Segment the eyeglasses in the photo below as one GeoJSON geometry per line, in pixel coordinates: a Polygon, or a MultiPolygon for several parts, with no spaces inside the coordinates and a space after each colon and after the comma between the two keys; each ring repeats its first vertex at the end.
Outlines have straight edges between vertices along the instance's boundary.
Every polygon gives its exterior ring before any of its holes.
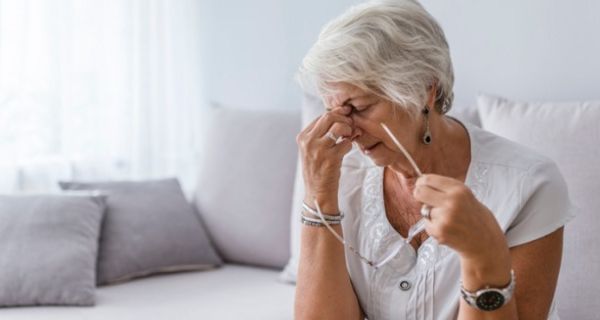
{"type": "MultiPolygon", "coordinates": [[[[425,229],[426,220],[425,216],[428,216],[431,209],[428,205],[423,205],[421,208],[421,212],[424,217],[410,227],[406,238],[387,248],[382,256],[382,259],[377,261],[370,259],[361,254],[340,235],[336,232],[326,220],[316,199],[314,199],[314,204],[316,208],[317,214],[321,221],[334,236],[346,247],[368,265],[376,270],[382,267],[389,262],[407,245],[411,242],[414,237],[425,229]]],[[[394,143],[407,159],[419,177],[423,175],[413,159],[410,155],[389,129],[384,123],[379,123],[392,140],[394,143]]],[[[417,261],[415,258],[411,263],[413,264],[417,261]]]]}

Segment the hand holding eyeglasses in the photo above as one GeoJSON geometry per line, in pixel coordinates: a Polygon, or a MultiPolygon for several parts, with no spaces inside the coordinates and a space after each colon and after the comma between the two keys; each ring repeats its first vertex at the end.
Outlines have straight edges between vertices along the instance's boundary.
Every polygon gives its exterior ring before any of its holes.
{"type": "Polygon", "coordinates": [[[484,254],[498,254],[502,248],[506,247],[504,235],[491,211],[477,200],[469,188],[461,181],[452,178],[434,174],[426,174],[417,179],[413,193],[416,200],[431,207],[430,218],[425,225],[426,232],[440,243],[455,249],[463,258],[477,258],[484,254]]]}
{"type": "Polygon", "coordinates": [[[409,230],[408,243],[411,239],[411,229],[416,234],[423,229],[441,244],[447,245],[457,251],[464,257],[471,257],[490,252],[501,252],[496,250],[489,250],[498,245],[500,249],[505,247],[503,233],[490,210],[477,200],[469,188],[462,182],[452,178],[434,174],[422,174],[411,156],[399,142],[386,125],[382,123],[381,125],[390,137],[412,165],[419,177],[416,182],[413,192],[415,199],[423,204],[421,211],[423,218],[409,230]]]}

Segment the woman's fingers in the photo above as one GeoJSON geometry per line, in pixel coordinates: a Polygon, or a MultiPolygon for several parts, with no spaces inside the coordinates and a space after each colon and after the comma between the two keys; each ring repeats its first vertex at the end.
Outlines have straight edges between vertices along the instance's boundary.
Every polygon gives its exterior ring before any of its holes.
{"type": "Polygon", "coordinates": [[[342,156],[349,152],[352,148],[352,142],[350,139],[346,138],[340,142],[336,145],[334,146],[336,149],[336,153],[341,156],[342,156]]]}
{"type": "Polygon", "coordinates": [[[440,207],[444,206],[447,200],[447,194],[437,189],[435,189],[426,185],[416,185],[413,191],[413,195],[416,200],[431,207],[440,207]]]}
{"type": "MultiPolygon", "coordinates": [[[[347,115],[350,113],[351,109],[350,107],[346,106],[342,107],[338,107],[325,109],[328,111],[326,112],[332,112],[343,115],[347,115]]],[[[322,115],[318,117],[317,117],[310,122],[305,128],[304,130],[308,132],[312,130],[319,120],[323,115],[322,115]]]]}
{"type": "MultiPolygon", "coordinates": [[[[326,148],[335,147],[345,140],[351,140],[353,133],[352,119],[344,114],[349,114],[351,108],[347,106],[342,107],[337,107],[332,110],[327,112],[315,119],[299,133],[296,139],[299,145],[303,145],[305,149],[309,143],[316,141],[318,145],[322,145],[326,148]]],[[[342,150],[348,149],[347,147],[343,147],[342,150]]],[[[335,153],[341,148],[336,148],[335,153]]]]}
{"type": "Polygon", "coordinates": [[[418,178],[415,184],[416,187],[421,186],[426,186],[437,190],[442,192],[447,193],[454,189],[463,185],[462,182],[455,179],[439,175],[433,174],[424,174],[418,178]]]}
{"type": "MultiPolygon", "coordinates": [[[[301,134],[305,135],[312,134],[314,130],[318,123],[323,121],[322,119],[324,115],[330,112],[333,112],[337,114],[342,114],[345,112],[342,107],[338,107],[333,110],[326,113],[312,120],[301,132],[301,134]]],[[[318,135],[318,137],[322,136],[323,135],[318,135]]],[[[337,116],[333,116],[336,117],[337,119],[337,116]]]]}
{"type": "Polygon", "coordinates": [[[340,107],[328,112],[324,113],[317,121],[310,131],[310,134],[316,136],[320,137],[325,135],[332,125],[337,122],[344,123],[352,127],[353,122],[352,119],[345,114],[344,108],[350,108],[348,107],[340,107]]]}
{"type": "Polygon", "coordinates": [[[329,139],[333,142],[339,142],[339,138],[341,137],[347,139],[351,137],[353,129],[350,125],[344,123],[336,122],[330,128],[321,139],[329,139]]]}
{"type": "Polygon", "coordinates": [[[317,117],[311,121],[303,130],[305,132],[310,132],[314,127],[318,121],[320,117],[317,117]]]}

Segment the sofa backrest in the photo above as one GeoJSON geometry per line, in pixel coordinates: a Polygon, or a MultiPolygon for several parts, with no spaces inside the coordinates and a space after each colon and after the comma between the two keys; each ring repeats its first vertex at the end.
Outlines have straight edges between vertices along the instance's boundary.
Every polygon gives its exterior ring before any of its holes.
{"type": "Polygon", "coordinates": [[[289,242],[289,213],[296,166],[297,150],[295,138],[300,129],[300,111],[264,110],[242,110],[223,108],[217,108],[208,111],[202,120],[202,140],[199,146],[203,153],[199,155],[197,185],[193,201],[217,249],[224,261],[251,265],[282,268],[290,257],[289,242]]]}

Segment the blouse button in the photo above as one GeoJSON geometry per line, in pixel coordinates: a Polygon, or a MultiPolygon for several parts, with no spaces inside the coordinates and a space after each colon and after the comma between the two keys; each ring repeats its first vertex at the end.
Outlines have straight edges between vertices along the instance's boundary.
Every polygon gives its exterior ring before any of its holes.
{"type": "Polygon", "coordinates": [[[399,287],[401,290],[406,291],[410,290],[411,286],[411,283],[405,280],[404,280],[400,282],[399,287]]]}

